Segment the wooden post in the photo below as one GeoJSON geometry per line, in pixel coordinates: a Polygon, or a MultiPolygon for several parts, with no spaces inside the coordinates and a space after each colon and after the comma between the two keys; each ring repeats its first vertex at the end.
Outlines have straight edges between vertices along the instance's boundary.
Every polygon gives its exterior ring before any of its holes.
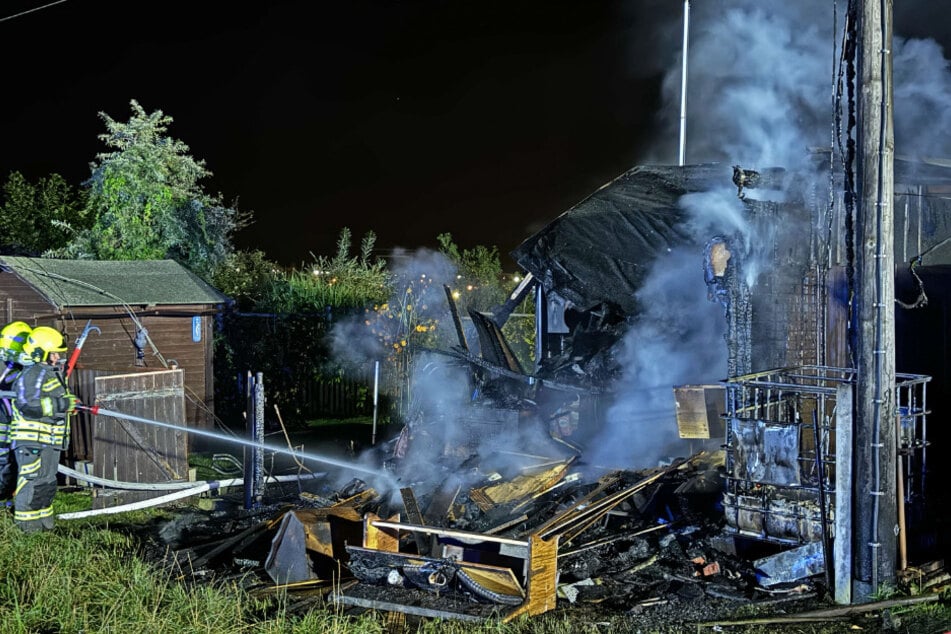
{"type": "Polygon", "coordinates": [[[857,370],[854,451],[855,465],[853,541],[856,566],[853,598],[860,602],[868,601],[886,585],[894,586],[897,547],[895,529],[897,523],[896,482],[897,440],[894,422],[895,405],[893,192],[894,188],[891,65],[892,23],[892,0],[862,0],[858,21],[859,67],[858,144],[856,236],[856,282],[854,328],[854,346],[857,370]]]}

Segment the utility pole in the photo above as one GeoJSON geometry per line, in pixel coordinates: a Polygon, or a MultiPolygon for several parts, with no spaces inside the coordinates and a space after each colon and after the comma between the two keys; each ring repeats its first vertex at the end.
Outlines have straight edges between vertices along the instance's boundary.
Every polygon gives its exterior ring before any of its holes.
{"type": "Polygon", "coordinates": [[[894,151],[892,99],[892,0],[857,0],[860,5],[858,20],[858,76],[859,86],[858,123],[858,144],[856,235],[856,282],[854,340],[857,367],[854,439],[853,530],[853,551],[855,558],[853,597],[859,603],[868,601],[886,586],[894,587],[896,576],[897,530],[897,443],[895,390],[894,277],[893,155],[894,151]]]}
{"type": "Polygon", "coordinates": [[[683,15],[682,69],[681,84],[680,124],[679,145],[679,166],[685,166],[686,138],[686,123],[687,89],[688,56],[689,42],[689,24],[690,0],[684,0],[683,15]]]}

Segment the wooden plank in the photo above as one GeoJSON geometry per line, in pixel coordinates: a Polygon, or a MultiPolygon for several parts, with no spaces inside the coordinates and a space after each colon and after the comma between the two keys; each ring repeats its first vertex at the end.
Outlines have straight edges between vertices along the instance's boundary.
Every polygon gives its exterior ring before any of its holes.
{"type": "Polygon", "coordinates": [[[371,526],[380,529],[402,530],[410,532],[417,532],[441,536],[451,537],[472,542],[491,542],[520,547],[529,547],[529,542],[521,540],[474,532],[454,530],[428,526],[376,520],[367,522],[371,526]]]}
{"type": "MultiPolygon", "coordinates": [[[[369,549],[374,549],[394,553],[399,551],[399,539],[398,532],[384,527],[375,526],[380,517],[373,513],[367,513],[364,519],[364,532],[363,547],[369,549]]],[[[390,519],[398,522],[400,516],[397,514],[390,519]]]]}
{"type": "Polygon", "coordinates": [[[335,603],[354,606],[383,611],[396,611],[432,619],[450,619],[474,622],[484,622],[486,618],[461,613],[407,605],[346,595],[342,593],[336,592],[330,596],[330,600],[335,603]]]}
{"type": "Polygon", "coordinates": [[[537,534],[530,537],[527,587],[527,596],[522,605],[516,608],[504,617],[503,622],[510,622],[522,614],[535,615],[541,614],[555,608],[557,600],[557,587],[558,571],[557,562],[559,537],[555,536],[549,540],[544,540],[537,534]]]}
{"type": "Polygon", "coordinates": [[[462,487],[462,483],[458,476],[450,475],[441,484],[439,488],[434,494],[426,510],[425,516],[432,522],[436,524],[440,524],[447,520],[453,505],[462,487]]]}

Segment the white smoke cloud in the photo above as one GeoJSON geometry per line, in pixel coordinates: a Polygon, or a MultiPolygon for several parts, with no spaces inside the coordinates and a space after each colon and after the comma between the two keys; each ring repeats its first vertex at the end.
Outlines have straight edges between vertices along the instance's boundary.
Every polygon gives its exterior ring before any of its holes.
{"type": "Polygon", "coordinates": [[[617,360],[627,369],[614,388],[616,399],[607,411],[605,427],[600,436],[585,451],[585,458],[593,463],[619,467],[645,466],[671,456],[684,455],[688,443],[678,438],[673,387],[680,384],[714,383],[726,376],[725,331],[722,307],[707,300],[699,249],[676,249],[657,261],[637,297],[646,309],[622,341],[617,360]]]}
{"type": "Polygon", "coordinates": [[[919,158],[947,157],[951,148],[951,74],[948,61],[939,45],[933,40],[914,40],[895,38],[893,45],[894,107],[896,154],[919,158]]]}
{"type": "MultiPolygon", "coordinates": [[[[810,148],[828,148],[832,142],[834,111],[833,89],[844,21],[845,2],[834,20],[833,5],[825,0],[766,3],[755,0],[722,0],[692,3],[688,72],[687,163],[716,162],[752,169],[780,167],[801,173],[810,171],[810,148]]],[[[623,340],[618,357],[627,369],[617,388],[618,398],[609,410],[604,435],[591,445],[598,460],[623,464],[643,464],[662,459],[685,446],[676,435],[673,385],[716,382],[726,378],[725,325],[720,307],[708,301],[700,265],[701,248],[669,254],[656,262],[637,299],[647,308],[623,340]]],[[[920,157],[945,157],[951,147],[951,73],[942,49],[934,40],[904,39],[897,35],[893,43],[894,116],[896,153],[920,157]]],[[[753,288],[768,254],[756,253],[759,245],[774,244],[779,230],[790,236],[798,235],[800,227],[752,224],[734,188],[725,187],[685,195],[679,205],[690,214],[686,226],[697,245],[718,234],[730,238],[732,249],[741,249],[746,283],[753,288]]],[[[669,22],[683,20],[667,8],[663,32],[668,34],[667,53],[671,57],[664,79],[663,135],[651,156],[661,162],[674,163],[680,121],[681,53],[669,22]]],[[[782,193],[757,190],[752,197],[779,199],[782,193]]]]}
{"type": "Polygon", "coordinates": [[[448,258],[439,252],[423,248],[413,252],[397,248],[391,256],[390,277],[393,294],[385,304],[368,310],[362,315],[335,322],[331,335],[333,356],[337,361],[358,365],[383,359],[397,352],[403,343],[414,337],[416,325],[434,325],[442,329],[450,328],[444,317],[447,312],[446,298],[443,285],[452,285],[456,276],[456,268],[448,258]]]}
{"type": "MultiPolygon", "coordinates": [[[[724,0],[692,3],[688,65],[687,120],[687,162],[736,162],[747,167],[782,166],[790,169],[802,167],[809,147],[830,147],[833,132],[833,87],[842,45],[845,3],[839,3],[838,10],[827,0],[799,0],[795,2],[765,3],[755,0],[724,0]]],[[[940,45],[933,39],[906,39],[896,31],[892,47],[896,154],[920,157],[948,156],[951,145],[951,77],[948,61],[940,45]]],[[[668,64],[663,83],[664,106],[660,114],[663,134],[650,158],[673,164],[679,132],[681,85],[681,52],[676,39],[667,43],[668,64]]],[[[912,12],[919,3],[912,2],[901,8],[912,12]]],[[[683,16],[667,13],[669,21],[681,20],[683,16]]],[[[668,23],[664,32],[672,32],[668,23]]]]}
{"type": "MultiPolygon", "coordinates": [[[[687,159],[692,163],[713,161],[735,163],[750,167],[779,165],[793,167],[799,164],[810,146],[828,145],[831,127],[833,38],[831,3],[808,0],[786,3],[768,3],[735,0],[731,2],[693,4],[688,62],[687,125],[687,159]]],[[[666,105],[663,113],[669,138],[678,138],[681,82],[680,52],[665,76],[663,87],[666,105]]]]}

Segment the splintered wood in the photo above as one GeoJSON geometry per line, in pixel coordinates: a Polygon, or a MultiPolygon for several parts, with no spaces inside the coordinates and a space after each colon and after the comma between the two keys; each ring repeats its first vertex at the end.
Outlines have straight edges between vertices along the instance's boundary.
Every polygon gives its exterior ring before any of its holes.
{"type": "Polygon", "coordinates": [[[533,532],[545,539],[558,534],[563,544],[567,544],[601,520],[622,502],[661,478],[696,461],[705,454],[701,452],[687,460],[676,463],[628,487],[602,497],[605,492],[618,483],[621,474],[615,473],[605,477],[597,488],[573,505],[533,532]]]}
{"type": "Polygon", "coordinates": [[[510,481],[471,490],[470,497],[483,511],[487,511],[497,505],[522,500],[544,492],[556,485],[565,475],[570,463],[564,462],[535,475],[520,475],[510,481]]]}
{"type": "Polygon", "coordinates": [[[558,570],[557,564],[558,552],[558,536],[545,540],[534,534],[529,541],[528,594],[526,599],[521,605],[506,616],[504,621],[509,622],[522,614],[537,615],[548,611],[556,607],[558,570]]]}

